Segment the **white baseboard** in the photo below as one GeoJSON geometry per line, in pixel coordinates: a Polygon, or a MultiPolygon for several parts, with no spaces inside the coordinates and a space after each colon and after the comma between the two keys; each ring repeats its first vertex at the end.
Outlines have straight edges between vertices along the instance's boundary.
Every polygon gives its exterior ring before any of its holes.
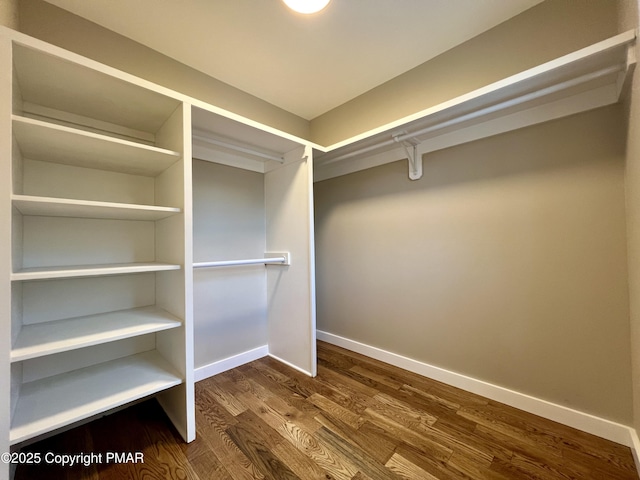
{"type": "Polygon", "coordinates": [[[286,361],[279,357],[270,353],[269,354],[270,357],[273,358],[279,362],[284,364],[308,376],[313,377],[312,373],[309,372],[287,361],[286,361]]]}
{"type": "Polygon", "coordinates": [[[266,356],[268,355],[268,346],[264,345],[218,361],[209,364],[195,369],[194,372],[194,378],[196,382],[237,367],[266,356]]]}
{"type": "MultiPolygon", "coordinates": [[[[635,430],[630,427],[518,392],[470,377],[434,366],[327,332],[317,330],[317,339],[327,342],[424,376],[514,407],[525,411],[630,447],[634,452],[634,456],[640,456],[640,444],[635,430]]],[[[636,466],[640,465],[639,458],[636,458],[636,466]]]]}
{"type": "Polygon", "coordinates": [[[629,428],[630,443],[631,443],[630,447],[632,452],[637,472],[640,478],[640,440],[636,430],[632,428],[629,428]]]}

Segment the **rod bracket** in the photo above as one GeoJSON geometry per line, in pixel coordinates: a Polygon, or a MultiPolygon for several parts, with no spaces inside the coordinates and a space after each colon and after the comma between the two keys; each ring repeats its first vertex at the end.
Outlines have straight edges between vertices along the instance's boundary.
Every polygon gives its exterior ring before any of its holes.
{"type": "Polygon", "coordinates": [[[266,259],[267,258],[276,258],[281,257],[285,260],[279,263],[269,263],[271,264],[288,266],[291,265],[291,257],[290,252],[267,252],[264,254],[266,259]]]}
{"type": "Polygon", "coordinates": [[[421,178],[423,174],[422,155],[418,148],[421,142],[417,139],[406,135],[406,132],[400,132],[392,136],[393,140],[401,145],[404,149],[408,159],[409,177],[412,180],[417,180],[421,178]]]}

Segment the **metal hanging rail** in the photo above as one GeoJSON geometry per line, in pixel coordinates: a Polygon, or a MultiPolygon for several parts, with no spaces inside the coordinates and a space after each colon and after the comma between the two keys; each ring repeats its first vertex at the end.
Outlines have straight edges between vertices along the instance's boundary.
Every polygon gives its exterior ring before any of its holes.
{"type": "Polygon", "coordinates": [[[289,253],[273,253],[263,258],[246,259],[236,260],[206,262],[198,262],[193,264],[193,268],[200,268],[221,267],[234,266],[251,265],[262,264],[267,265],[271,264],[282,265],[290,265],[290,258],[289,253]]]}

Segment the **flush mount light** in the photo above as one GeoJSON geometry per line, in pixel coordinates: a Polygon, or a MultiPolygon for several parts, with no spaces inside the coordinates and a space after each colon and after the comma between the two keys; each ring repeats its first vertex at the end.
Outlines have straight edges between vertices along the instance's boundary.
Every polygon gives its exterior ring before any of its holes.
{"type": "Polygon", "coordinates": [[[326,7],[330,0],[283,0],[286,5],[293,10],[299,13],[306,14],[311,14],[316,13],[326,7]]]}

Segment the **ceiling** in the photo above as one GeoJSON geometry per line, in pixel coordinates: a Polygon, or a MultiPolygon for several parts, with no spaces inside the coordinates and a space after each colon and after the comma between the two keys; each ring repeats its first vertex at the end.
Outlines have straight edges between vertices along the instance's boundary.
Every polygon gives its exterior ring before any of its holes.
{"type": "Polygon", "coordinates": [[[537,4],[542,0],[334,0],[320,13],[310,16],[293,13],[279,0],[46,0],[51,3],[147,46],[170,57],[292,113],[310,120],[387,81],[537,4]]]}

